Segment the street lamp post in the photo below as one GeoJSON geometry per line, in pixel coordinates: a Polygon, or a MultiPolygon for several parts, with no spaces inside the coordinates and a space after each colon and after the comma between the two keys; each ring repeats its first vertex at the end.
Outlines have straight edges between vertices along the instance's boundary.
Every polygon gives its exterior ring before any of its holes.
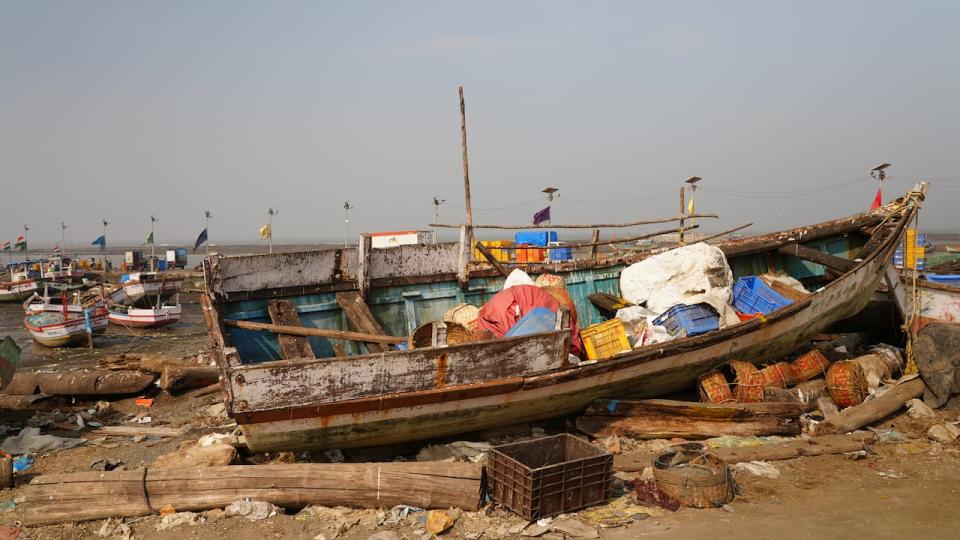
{"type": "Polygon", "coordinates": [[[344,210],[344,248],[347,248],[348,244],[348,238],[349,210],[353,209],[354,207],[350,205],[350,201],[345,201],[343,206],[344,210]]]}
{"type": "Polygon", "coordinates": [[[278,214],[279,212],[271,207],[267,211],[268,217],[268,228],[269,236],[268,234],[269,248],[269,253],[273,254],[272,253],[272,220],[273,216],[278,214]]]}
{"type": "MultiPolygon", "coordinates": [[[[434,214],[434,218],[433,222],[435,225],[439,223],[439,208],[441,204],[445,203],[445,199],[439,199],[439,196],[433,196],[434,214]]],[[[436,226],[433,226],[433,242],[434,244],[438,243],[438,231],[436,226]]]]}
{"type": "Polygon", "coordinates": [[[102,254],[102,261],[103,271],[105,272],[107,271],[106,256],[106,241],[107,227],[109,224],[108,220],[105,217],[102,221],[103,227],[103,242],[101,246],[102,254]]]}
{"type": "Polygon", "coordinates": [[[151,270],[156,271],[155,252],[155,246],[156,242],[154,234],[154,225],[159,219],[154,215],[150,215],[151,223],[151,231],[150,235],[151,245],[151,270]]]}
{"type": "Polygon", "coordinates": [[[60,250],[61,256],[66,254],[65,234],[66,226],[65,222],[61,222],[61,241],[60,250]]]}
{"type": "Polygon", "coordinates": [[[205,210],[205,230],[207,234],[206,249],[207,256],[209,257],[210,253],[210,244],[209,221],[212,216],[212,212],[208,210],[205,210]]]}

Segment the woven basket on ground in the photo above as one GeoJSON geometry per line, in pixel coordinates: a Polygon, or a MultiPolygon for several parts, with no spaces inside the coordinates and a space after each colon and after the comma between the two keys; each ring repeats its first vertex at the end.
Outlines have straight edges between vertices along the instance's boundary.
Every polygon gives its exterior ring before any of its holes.
{"type": "Polygon", "coordinates": [[[446,339],[447,345],[455,345],[472,341],[472,333],[466,326],[453,322],[432,321],[419,326],[408,340],[408,345],[410,349],[430,347],[432,345],[433,331],[435,325],[443,323],[446,327],[446,339]]]}
{"type": "Polygon", "coordinates": [[[861,366],[854,361],[838,361],[831,365],[826,375],[826,386],[829,396],[839,407],[843,408],[858,405],[866,398],[868,389],[866,377],[861,366]]]}
{"type": "Polygon", "coordinates": [[[735,379],[734,384],[736,401],[741,403],[758,402],[763,401],[763,380],[759,370],[752,363],[736,360],[732,360],[727,364],[735,375],[735,379]]]}
{"type": "Polygon", "coordinates": [[[791,374],[794,385],[809,380],[819,376],[825,373],[829,367],[830,363],[820,350],[814,349],[794,360],[791,364],[791,374]]]}
{"type": "Polygon", "coordinates": [[[706,452],[691,445],[670,449],[657,456],[653,462],[653,474],[657,488],[667,495],[676,499],[683,505],[701,508],[719,507],[730,502],[736,494],[736,486],[729,468],[714,454],[706,452]]]}
{"type": "Polygon", "coordinates": [[[720,371],[715,370],[702,375],[698,378],[698,386],[701,402],[724,404],[735,402],[734,396],[726,379],[720,371]]]}

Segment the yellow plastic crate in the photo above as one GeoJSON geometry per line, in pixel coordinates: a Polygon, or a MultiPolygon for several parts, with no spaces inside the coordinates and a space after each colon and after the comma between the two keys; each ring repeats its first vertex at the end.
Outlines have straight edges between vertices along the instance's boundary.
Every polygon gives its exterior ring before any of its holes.
{"type": "Polygon", "coordinates": [[[613,319],[602,323],[596,324],[584,329],[580,333],[589,360],[597,360],[609,358],[620,352],[630,351],[631,349],[622,321],[618,319],[613,319]]]}
{"type": "MultiPolygon", "coordinates": [[[[499,249],[499,248],[512,246],[512,242],[507,240],[497,240],[493,241],[481,241],[485,245],[498,262],[507,263],[511,262],[512,256],[512,250],[499,249]]],[[[476,243],[474,241],[473,260],[477,262],[487,262],[487,259],[483,255],[476,247],[476,243]]]]}

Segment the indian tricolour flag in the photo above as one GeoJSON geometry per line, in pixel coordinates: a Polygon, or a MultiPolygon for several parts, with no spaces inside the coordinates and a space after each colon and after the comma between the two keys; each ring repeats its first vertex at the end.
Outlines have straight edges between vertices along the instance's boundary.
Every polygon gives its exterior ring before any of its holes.
{"type": "Polygon", "coordinates": [[[27,245],[25,237],[23,235],[19,235],[14,245],[15,250],[16,249],[25,250],[27,249],[27,245]]]}
{"type": "Polygon", "coordinates": [[[9,240],[0,244],[0,248],[4,251],[10,251],[11,249],[11,243],[9,240]]]}

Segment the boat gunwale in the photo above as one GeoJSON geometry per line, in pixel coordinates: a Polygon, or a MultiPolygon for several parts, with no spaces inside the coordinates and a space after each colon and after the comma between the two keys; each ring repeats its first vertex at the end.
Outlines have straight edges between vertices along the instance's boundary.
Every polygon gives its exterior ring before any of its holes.
{"type": "MultiPolygon", "coordinates": [[[[910,204],[911,192],[907,197],[888,204],[887,218],[900,214],[901,218],[894,228],[877,228],[873,234],[886,234],[880,246],[859,260],[846,272],[805,299],[790,304],[767,315],[764,322],[758,319],[742,322],[712,333],[673,340],[660,347],[655,344],[591,364],[563,367],[537,374],[521,376],[522,384],[515,388],[512,383],[504,385],[502,391],[492,392],[490,388],[502,388],[495,383],[511,379],[498,379],[472,385],[462,385],[409,392],[403,392],[317,404],[286,406],[250,411],[233,411],[232,400],[228,400],[228,411],[238,422],[247,424],[348,413],[359,413],[406,406],[446,402],[556,384],[574,379],[599,375],[663,358],[677,353],[708,347],[714,344],[754,332],[764,326],[790,320],[810,307],[814,299],[837,287],[879,257],[890,258],[896,242],[910,222],[917,208],[917,204],[910,204]]],[[[221,368],[228,378],[232,373],[251,368],[270,368],[285,360],[221,368]]],[[[883,266],[877,269],[877,275],[882,274],[883,266]]],[[[308,363],[318,359],[301,359],[308,363]]],[[[390,353],[379,353],[371,356],[379,356],[390,353]]],[[[841,219],[824,223],[838,223],[841,219]]]]}

